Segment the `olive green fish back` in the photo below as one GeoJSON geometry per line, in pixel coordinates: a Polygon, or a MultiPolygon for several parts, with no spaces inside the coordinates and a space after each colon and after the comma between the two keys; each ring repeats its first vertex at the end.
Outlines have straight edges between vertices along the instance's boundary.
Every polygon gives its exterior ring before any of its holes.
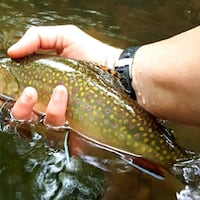
{"type": "Polygon", "coordinates": [[[163,128],[152,115],[147,112],[133,100],[129,98],[122,87],[117,74],[113,74],[101,67],[93,63],[81,61],[70,60],[58,57],[50,57],[42,55],[27,58],[17,62],[9,60],[3,64],[8,66],[10,72],[17,80],[20,88],[19,94],[25,86],[32,86],[37,88],[39,95],[38,108],[43,107],[44,111],[54,87],[59,84],[63,84],[68,88],[69,94],[69,103],[68,110],[66,114],[67,119],[71,127],[78,132],[96,142],[118,151],[132,155],[141,156],[154,162],[166,168],[172,165],[178,157],[187,157],[186,152],[177,145],[175,141],[163,128]]]}

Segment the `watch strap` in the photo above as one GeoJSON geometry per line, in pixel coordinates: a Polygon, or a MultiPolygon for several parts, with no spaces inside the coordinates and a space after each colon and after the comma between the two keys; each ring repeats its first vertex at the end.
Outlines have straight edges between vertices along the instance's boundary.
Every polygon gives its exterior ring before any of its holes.
{"type": "Polygon", "coordinates": [[[135,54],[139,47],[137,46],[135,47],[131,47],[124,50],[121,54],[118,61],[115,64],[115,71],[117,71],[121,76],[120,80],[125,89],[125,92],[131,97],[135,100],[136,100],[136,95],[134,90],[132,86],[131,68],[132,68],[134,58],[135,54]]]}

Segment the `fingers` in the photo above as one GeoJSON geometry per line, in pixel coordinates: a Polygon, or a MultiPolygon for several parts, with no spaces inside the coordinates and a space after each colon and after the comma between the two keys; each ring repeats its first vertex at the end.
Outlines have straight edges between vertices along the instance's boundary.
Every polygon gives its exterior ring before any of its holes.
{"type": "Polygon", "coordinates": [[[64,86],[60,85],[58,85],[54,90],[51,98],[47,107],[46,114],[45,123],[55,126],[60,126],[64,125],[65,121],[66,121],[65,116],[65,112],[66,114],[68,96],[67,90],[64,86]]]}
{"type": "MultiPolygon", "coordinates": [[[[60,126],[64,125],[66,120],[65,117],[65,112],[66,114],[68,95],[67,90],[64,86],[60,85],[54,89],[54,90],[48,105],[46,111],[45,123],[54,126],[60,126]]],[[[26,87],[19,98],[16,102],[12,109],[12,113],[15,118],[19,120],[28,120],[32,119],[33,120],[37,120],[38,117],[33,113],[33,108],[36,102],[38,97],[37,92],[34,88],[30,87],[26,87]]]]}
{"type": "Polygon", "coordinates": [[[63,48],[58,45],[62,45],[61,41],[60,43],[57,41],[61,39],[60,34],[62,34],[64,32],[60,30],[63,29],[63,26],[47,26],[45,27],[41,26],[39,27],[32,27],[26,31],[26,32],[22,38],[19,41],[9,48],[7,52],[10,57],[13,58],[18,58],[23,57],[32,53],[40,49],[46,50],[48,49],[50,49],[63,48]]]}
{"type": "Polygon", "coordinates": [[[34,28],[30,28],[19,41],[10,47],[7,52],[10,57],[13,58],[18,58],[23,57],[27,55],[32,53],[40,48],[40,36],[37,28],[33,27],[34,28]]]}
{"type": "Polygon", "coordinates": [[[17,119],[24,120],[28,120],[32,118],[33,116],[32,110],[35,103],[36,103],[37,99],[37,93],[35,89],[31,87],[26,87],[28,88],[25,88],[18,100],[16,102],[12,109],[12,113],[15,118],[17,119]]]}
{"type": "Polygon", "coordinates": [[[69,48],[69,50],[68,47],[73,46],[73,44],[77,42],[77,40],[83,41],[87,41],[87,37],[89,37],[87,34],[82,31],[77,27],[73,25],[61,25],[57,26],[37,26],[39,27],[34,26],[28,29],[22,38],[16,43],[9,48],[7,52],[10,57],[14,59],[23,57],[32,53],[40,49],[45,50],[54,50],[60,55],[61,55],[65,56],[74,49],[69,48]],[[63,55],[63,50],[68,48],[67,53],[63,55]]]}
{"type": "Polygon", "coordinates": [[[32,27],[26,31],[24,35],[19,41],[9,48],[7,52],[10,57],[14,59],[23,57],[32,53],[38,50],[54,50],[58,55],[74,59],[92,61],[112,68],[115,62],[118,58],[122,51],[121,49],[118,49],[104,43],[103,43],[89,35],[77,27],[73,25],[62,25],[58,26],[44,26],[32,27]]]}

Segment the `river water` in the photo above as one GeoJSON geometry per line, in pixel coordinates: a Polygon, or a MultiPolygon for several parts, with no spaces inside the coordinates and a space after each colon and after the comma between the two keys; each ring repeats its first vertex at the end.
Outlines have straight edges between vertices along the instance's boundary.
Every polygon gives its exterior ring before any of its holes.
{"type": "MultiPolygon", "coordinates": [[[[71,166],[66,167],[66,161],[65,152],[61,150],[59,151],[50,150],[45,140],[38,134],[25,138],[7,131],[3,131],[0,135],[0,199],[87,199],[122,200],[120,199],[135,200],[161,200],[170,200],[176,199],[176,192],[180,192],[184,186],[174,177],[168,174],[163,182],[134,169],[126,173],[107,173],[78,159],[74,159],[71,166]]],[[[63,0],[57,1],[49,0],[45,1],[31,0],[2,0],[0,3],[0,41],[1,48],[6,49],[13,43],[19,39],[30,26],[68,24],[74,24],[78,26],[88,33],[101,40],[117,47],[125,48],[131,46],[145,44],[163,39],[198,25],[200,21],[200,2],[197,0],[130,0],[104,0],[100,1],[94,0],[87,0],[83,1],[73,0],[63,0]]],[[[172,123],[168,123],[169,127],[173,128],[178,141],[181,145],[195,151],[200,151],[198,139],[200,132],[198,128],[185,126],[172,123]]]]}

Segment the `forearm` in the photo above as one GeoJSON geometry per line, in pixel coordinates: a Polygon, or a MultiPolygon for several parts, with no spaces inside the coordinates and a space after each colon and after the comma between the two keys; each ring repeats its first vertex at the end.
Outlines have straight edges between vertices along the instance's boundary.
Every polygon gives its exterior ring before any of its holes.
{"type": "Polygon", "coordinates": [[[136,53],[132,70],[133,83],[132,83],[137,95],[137,100],[144,108],[158,117],[175,121],[193,124],[200,125],[200,27],[196,28],[165,40],[151,44],[142,46],[136,53]]]}

